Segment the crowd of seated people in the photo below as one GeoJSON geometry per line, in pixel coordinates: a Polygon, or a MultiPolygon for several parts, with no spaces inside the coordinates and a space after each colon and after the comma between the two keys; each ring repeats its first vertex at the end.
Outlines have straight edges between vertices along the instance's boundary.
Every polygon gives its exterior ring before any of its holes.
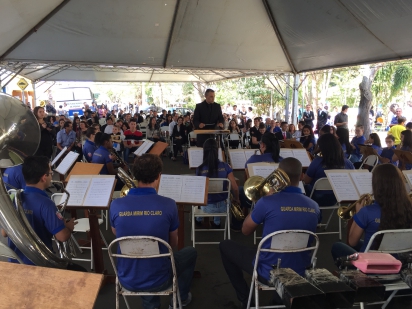
{"type": "MultiPolygon", "coordinates": [[[[379,155],[380,165],[373,172],[372,184],[375,203],[365,207],[357,206],[357,213],[349,233],[349,244],[336,243],[331,250],[333,258],[363,251],[372,234],[379,230],[390,229],[412,228],[412,205],[405,190],[404,179],[398,168],[399,159],[394,152],[396,139],[391,133],[384,139],[387,147],[383,148],[378,134],[372,133],[365,139],[363,126],[356,126],[354,137],[350,138],[348,129],[342,126],[325,125],[319,128],[316,137],[310,122],[298,121],[297,128],[293,124],[268,118],[264,123],[261,117],[250,118],[240,111],[236,113],[223,113],[224,128],[228,130],[228,147],[234,149],[245,146],[259,151],[249,158],[245,164],[261,162],[277,162],[290,178],[290,185],[277,194],[263,197],[251,208],[251,201],[247,199],[243,187],[237,185],[230,165],[218,159],[218,143],[213,138],[205,141],[203,162],[196,171],[197,176],[231,179],[233,199],[243,207],[246,218],[242,221],[232,220],[232,229],[247,235],[253,233],[259,225],[263,223],[263,237],[275,231],[287,229],[302,229],[314,232],[321,219],[319,206],[332,205],[336,200],[332,191],[323,191],[308,198],[316,181],[325,176],[325,169],[353,169],[360,166],[364,158],[361,151],[362,145],[369,145],[379,155]],[[293,140],[301,143],[303,148],[314,156],[307,170],[303,171],[300,162],[294,158],[281,158],[280,149],[282,140],[293,140]],[[280,211],[282,205],[305,207],[311,210],[306,212],[291,211],[285,212],[280,211]],[[302,194],[298,186],[303,179],[306,196],[302,194]],[[363,243],[360,238],[364,232],[365,238],[363,243]],[[239,138],[229,138],[237,134],[239,138]]],[[[88,162],[104,164],[101,174],[116,175],[118,167],[129,168],[114,159],[110,151],[114,149],[127,164],[130,154],[136,150],[144,137],[156,142],[170,139],[172,147],[172,161],[177,160],[178,154],[183,152],[183,146],[192,143],[190,133],[194,130],[193,117],[189,114],[181,115],[164,110],[160,116],[153,110],[144,121],[142,114],[123,113],[119,116],[109,112],[100,114],[98,110],[88,112],[71,120],[63,115],[46,117],[38,109],[36,116],[43,128],[42,138],[54,137],[58,150],[66,147],[70,150],[79,151],[88,162]],[[102,126],[99,122],[99,116],[107,119],[102,126]]],[[[146,154],[139,157],[130,168],[131,173],[139,183],[138,188],[131,189],[128,197],[113,201],[110,210],[110,219],[112,230],[116,237],[136,235],[146,235],[160,237],[176,248],[179,223],[176,204],[173,200],[158,196],[156,190],[164,164],[158,156],[146,154]],[[166,216],[157,216],[136,218],[119,215],[126,211],[149,210],[144,207],[156,210],[162,210],[166,216]],[[140,221],[138,225],[132,219],[140,221]]],[[[242,272],[252,273],[256,248],[247,247],[231,240],[224,240],[219,246],[223,266],[241,304],[245,309],[249,290],[242,272]]],[[[153,279],[145,261],[124,261],[119,263],[119,279],[126,288],[132,291],[150,290],[155,291],[169,285],[171,278],[165,262],[159,259],[157,277],[153,279]],[[130,270],[143,272],[143,277],[136,278],[130,270]]],[[[180,294],[184,305],[191,303],[190,285],[197,256],[195,248],[186,248],[175,253],[180,294]]],[[[35,156],[25,163],[23,171],[16,169],[15,173],[25,176],[31,185],[39,183],[45,188],[49,182],[50,166],[44,161],[34,180],[29,178],[29,167],[37,160],[35,156]]],[[[283,266],[291,268],[302,275],[310,260],[307,254],[295,253],[282,260],[283,266]]],[[[269,271],[280,256],[264,256],[258,269],[259,278],[264,284],[268,281],[269,271]]],[[[228,206],[220,196],[213,198],[209,195],[207,206],[202,206],[205,213],[225,212],[228,206]]],[[[412,132],[406,129],[400,131],[398,149],[412,152],[412,132]]],[[[143,297],[143,308],[155,308],[160,305],[157,297],[143,297]]],[[[64,225],[57,222],[56,226],[65,232],[64,239],[68,237],[73,229],[72,223],[64,225]]],[[[220,226],[220,217],[215,217],[209,226],[216,228],[220,226]]],[[[203,226],[202,218],[197,218],[196,225],[203,226]]],[[[7,174],[12,185],[12,169],[7,174]]],[[[118,178],[117,190],[124,186],[118,178]]],[[[412,164],[406,164],[403,169],[412,169],[412,164]]],[[[280,303],[279,299],[275,293],[273,302],[280,303]]],[[[41,190],[31,192],[41,195],[41,190]]],[[[39,231],[48,227],[36,227],[39,231]]]]}

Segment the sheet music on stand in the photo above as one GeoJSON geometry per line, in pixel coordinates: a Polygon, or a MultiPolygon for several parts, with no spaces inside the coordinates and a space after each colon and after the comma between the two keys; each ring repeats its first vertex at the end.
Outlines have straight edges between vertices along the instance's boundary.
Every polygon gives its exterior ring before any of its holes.
{"type": "Polygon", "coordinates": [[[63,175],[65,175],[71,167],[76,161],[79,155],[79,153],[74,152],[70,151],[65,157],[59,165],[55,170],[56,171],[60,174],[63,175]]]}
{"type": "Polygon", "coordinates": [[[258,163],[249,163],[247,166],[249,177],[256,176],[260,176],[265,178],[270,175],[273,171],[277,169],[279,165],[278,163],[260,162],[258,163]]]}
{"type": "Polygon", "coordinates": [[[60,152],[54,159],[51,164],[53,166],[63,155],[66,152],[67,148],[68,147],[64,147],[60,152]]]}
{"type": "Polygon", "coordinates": [[[135,155],[140,156],[147,152],[154,143],[154,142],[149,140],[145,140],[142,145],[138,147],[138,148],[134,153],[135,155]]]}
{"type": "Polygon", "coordinates": [[[253,155],[254,155],[255,151],[254,149],[229,149],[229,153],[230,161],[232,169],[237,170],[241,170],[245,169],[245,166],[248,159],[253,155]]]}
{"type": "Polygon", "coordinates": [[[402,172],[404,175],[406,179],[408,184],[409,184],[409,188],[412,188],[412,170],[403,170],[402,172]]]}
{"type": "Polygon", "coordinates": [[[341,170],[325,170],[325,173],[331,185],[336,198],[338,202],[345,201],[355,201],[359,199],[361,195],[367,193],[372,194],[372,174],[367,170],[341,170]]]}
{"type": "MultiPolygon", "coordinates": [[[[187,149],[188,153],[189,164],[189,168],[196,168],[203,163],[203,148],[199,147],[191,147],[187,149]]],[[[218,150],[218,159],[221,161],[223,161],[223,157],[222,150],[220,147],[218,150]]]]}
{"type": "Polygon", "coordinates": [[[161,177],[158,188],[158,194],[173,199],[177,203],[184,204],[205,205],[207,204],[207,200],[208,184],[209,180],[207,177],[199,176],[194,176],[172,175],[162,174],[161,177]]]}
{"type": "Polygon", "coordinates": [[[302,165],[302,167],[307,167],[309,166],[311,162],[311,158],[310,158],[306,149],[297,149],[285,148],[281,148],[280,151],[280,156],[283,158],[293,157],[300,161],[302,165]]]}
{"type": "MultiPolygon", "coordinates": [[[[70,193],[70,197],[67,206],[83,206],[88,208],[97,207],[103,207],[108,206],[109,202],[110,202],[115,183],[115,175],[72,175],[65,189],[70,193]]],[[[62,200],[66,199],[66,194],[63,194],[61,201],[62,200]]]]}

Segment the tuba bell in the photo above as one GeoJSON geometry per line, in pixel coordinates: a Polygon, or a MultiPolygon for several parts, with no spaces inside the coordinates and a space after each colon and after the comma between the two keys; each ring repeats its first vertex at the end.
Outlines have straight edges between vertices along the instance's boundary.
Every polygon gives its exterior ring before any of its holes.
{"type": "Polygon", "coordinates": [[[119,167],[118,170],[117,176],[120,178],[125,185],[122,188],[120,192],[120,197],[122,197],[126,196],[131,188],[137,188],[137,180],[132,179],[123,169],[119,167]]]}
{"type": "MultiPolygon", "coordinates": [[[[0,168],[5,168],[17,165],[22,163],[24,157],[34,154],[39,146],[40,138],[40,128],[37,120],[29,108],[20,101],[6,94],[0,93],[0,168]]],[[[68,260],[57,257],[38,237],[32,228],[20,204],[16,210],[6,190],[5,185],[0,174],[0,224],[7,234],[10,239],[22,253],[36,265],[38,266],[58,268],[67,268],[68,260]]]]}
{"type": "Polygon", "coordinates": [[[264,178],[260,176],[253,176],[247,179],[244,185],[244,191],[247,198],[252,201],[256,202],[262,197],[268,195],[271,189],[273,189],[277,193],[282,190],[286,187],[290,185],[290,180],[287,174],[283,170],[278,168],[269,175],[268,177],[264,178]]]}

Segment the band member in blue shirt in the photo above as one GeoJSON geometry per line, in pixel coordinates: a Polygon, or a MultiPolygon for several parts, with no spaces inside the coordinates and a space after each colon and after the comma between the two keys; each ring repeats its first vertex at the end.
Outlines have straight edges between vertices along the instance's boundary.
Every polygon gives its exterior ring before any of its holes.
{"type": "MultiPolygon", "coordinates": [[[[113,161],[116,158],[113,158],[109,150],[113,148],[111,137],[111,135],[104,133],[98,132],[95,137],[95,142],[98,147],[93,154],[92,158],[91,163],[103,164],[103,167],[100,172],[101,175],[116,175],[117,182],[116,183],[115,190],[117,191],[121,190],[124,184],[117,176],[117,168],[115,168],[113,161]]],[[[122,165],[122,168],[127,171],[129,167],[122,165]]]]}
{"type": "Polygon", "coordinates": [[[89,127],[86,132],[86,138],[85,142],[83,146],[83,155],[86,160],[90,163],[92,160],[93,155],[97,148],[94,141],[95,139],[95,128],[91,127],[89,127]]]}
{"type": "Polygon", "coordinates": [[[13,189],[24,189],[26,185],[22,171],[22,164],[7,168],[3,173],[3,181],[5,182],[7,191],[8,190],[13,189]]]}
{"type": "MultiPolygon", "coordinates": [[[[179,223],[177,206],[174,200],[158,195],[156,191],[162,171],[162,162],[158,155],[144,154],[136,158],[132,172],[138,183],[138,187],[130,189],[127,196],[113,201],[110,208],[110,219],[113,232],[117,238],[128,236],[138,236],[142,235],[158,237],[169,243],[173,249],[178,245],[178,229],[179,223]]],[[[172,283],[172,274],[170,260],[166,258],[146,259],[126,259],[118,258],[117,264],[119,282],[127,289],[133,291],[160,291],[169,287],[172,283]]],[[[190,246],[174,253],[180,295],[183,307],[189,304],[192,297],[189,291],[197,256],[196,249],[190,246]]],[[[160,307],[160,300],[158,296],[142,296],[143,308],[151,309],[160,307]]],[[[159,245],[160,253],[168,252],[164,246],[159,245]]]]}
{"type": "Polygon", "coordinates": [[[366,140],[364,136],[363,137],[364,130],[363,126],[357,126],[355,130],[355,135],[351,141],[351,145],[353,150],[351,155],[349,159],[353,163],[361,161],[362,157],[362,155],[360,151],[359,144],[364,145],[366,140]]]}
{"type": "Polygon", "coordinates": [[[394,144],[395,140],[394,136],[390,135],[389,135],[385,137],[385,142],[387,146],[388,147],[383,148],[380,157],[381,155],[381,162],[379,163],[393,163],[392,160],[393,154],[394,156],[394,151],[392,150],[396,149],[396,146],[394,144]]]}
{"type": "Polygon", "coordinates": [[[76,139],[76,135],[74,131],[73,130],[73,125],[70,121],[66,121],[64,124],[64,128],[57,133],[57,149],[56,156],[63,148],[67,147],[67,152],[71,151],[75,144],[76,139]]]}
{"type": "MultiPolygon", "coordinates": [[[[326,133],[319,138],[318,143],[321,154],[322,152],[322,157],[316,156],[309,166],[303,178],[303,182],[305,183],[306,196],[310,196],[313,187],[317,180],[321,178],[326,177],[325,170],[332,169],[354,169],[353,165],[349,160],[344,157],[343,150],[335,136],[329,133],[326,133]]],[[[331,206],[337,202],[332,190],[323,190],[315,193],[312,197],[320,206],[331,206]]]]}
{"type": "MultiPolygon", "coordinates": [[[[404,177],[398,168],[391,164],[381,164],[376,167],[372,176],[372,183],[374,203],[366,206],[359,203],[356,206],[356,213],[353,217],[354,221],[349,232],[348,245],[339,241],[332,246],[332,255],[335,260],[340,257],[350,255],[357,252],[364,252],[365,249],[372,235],[379,230],[406,229],[412,228],[412,203],[406,190],[404,177]],[[364,241],[360,240],[364,233],[364,241]]],[[[377,249],[378,243],[374,243],[371,249],[377,249]]]]}
{"type": "MultiPolygon", "coordinates": [[[[409,130],[405,130],[401,132],[401,146],[399,150],[412,152],[412,132],[409,130]]],[[[400,169],[411,170],[412,168],[412,164],[408,163],[404,163],[400,160],[398,165],[400,169]]],[[[392,162],[396,162],[400,159],[398,157],[395,153],[392,158],[392,162]]]]}
{"type": "MultiPolygon", "coordinates": [[[[47,157],[39,156],[41,157],[29,156],[24,161],[22,165],[22,171],[26,184],[24,191],[21,195],[22,201],[22,206],[26,215],[27,219],[34,231],[44,244],[53,252],[52,239],[53,235],[58,240],[64,242],[70,238],[74,228],[75,223],[74,218],[66,222],[62,216],[58,213],[54,203],[44,191],[51,186],[51,182],[53,173],[51,169],[50,161],[47,157]]],[[[11,249],[16,252],[23,262],[28,265],[34,265],[34,263],[20,251],[9,238],[8,242],[11,249]]],[[[83,267],[75,264],[69,264],[67,269],[86,271],[83,267]]],[[[5,238],[7,235],[3,229],[2,234],[5,238]]],[[[17,260],[9,260],[12,262],[17,263],[17,260]]]]}
{"type": "MultiPolygon", "coordinates": [[[[205,141],[203,145],[203,162],[196,170],[196,175],[212,178],[226,178],[230,180],[231,186],[231,190],[235,202],[239,203],[239,190],[231,167],[226,162],[221,162],[218,158],[218,145],[216,140],[210,138],[205,141]]],[[[208,206],[202,206],[202,210],[207,213],[222,213],[226,212],[228,206],[226,202],[227,193],[223,193],[219,194],[208,194],[208,206]]],[[[210,223],[212,227],[219,228],[220,226],[220,217],[214,217],[214,221],[210,223]]],[[[201,217],[196,217],[196,224],[201,225],[202,219],[201,217]]],[[[222,189],[227,190],[227,187],[222,189]]]]}
{"type": "MultiPolygon", "coordinates": [[[[302,171],[302,165],[297,159],[290,157],[282,160],[279,165],[279,168],[286,172],[290,179],[290,185],[280,192],[276,194],[263,197],[256,203],[255,207],[251,213],[245,220],[243,224],[242,231],[243,235],[249,235],[253,233],[259,225],[263,223],[263,237],[273,232],[283,230],[307,230],[315,233],[320,214],[318,204],[309,198],[303,195],[299,187],[299,183],[302,171]]],[[[246,308],[249,291],[249,287],[243,276],[243,271],[251,275],[255,261],[256,247],[249,247],[231,240],[225,240],[220,243],[219,247],[224,268],[236,292],[237,298],[242,304],[242,308],[246,308]]],[[[269,279],[269,273],[273,265],[277,264],[278,257],[282,259],[282,267],[291,268],[299,274],[303,275],[305,269],[310,263],[310,254],[304,253],[273,254],[261,253],[257,270],[260,279],[266,284],[269,279]]],[[[261,247],[269,249],[271,241],[270,240],[261,247]]]]}

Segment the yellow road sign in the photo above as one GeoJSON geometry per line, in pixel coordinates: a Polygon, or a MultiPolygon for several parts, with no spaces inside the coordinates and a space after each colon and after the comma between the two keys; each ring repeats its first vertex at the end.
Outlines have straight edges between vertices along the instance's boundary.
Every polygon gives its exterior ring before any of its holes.
{"type": "Polygon", "coordinates": [[[29,84],[28,83],[25,79],[21,78],[18,82],[17,84],[21,90],[25,90],[29,84]]]}

